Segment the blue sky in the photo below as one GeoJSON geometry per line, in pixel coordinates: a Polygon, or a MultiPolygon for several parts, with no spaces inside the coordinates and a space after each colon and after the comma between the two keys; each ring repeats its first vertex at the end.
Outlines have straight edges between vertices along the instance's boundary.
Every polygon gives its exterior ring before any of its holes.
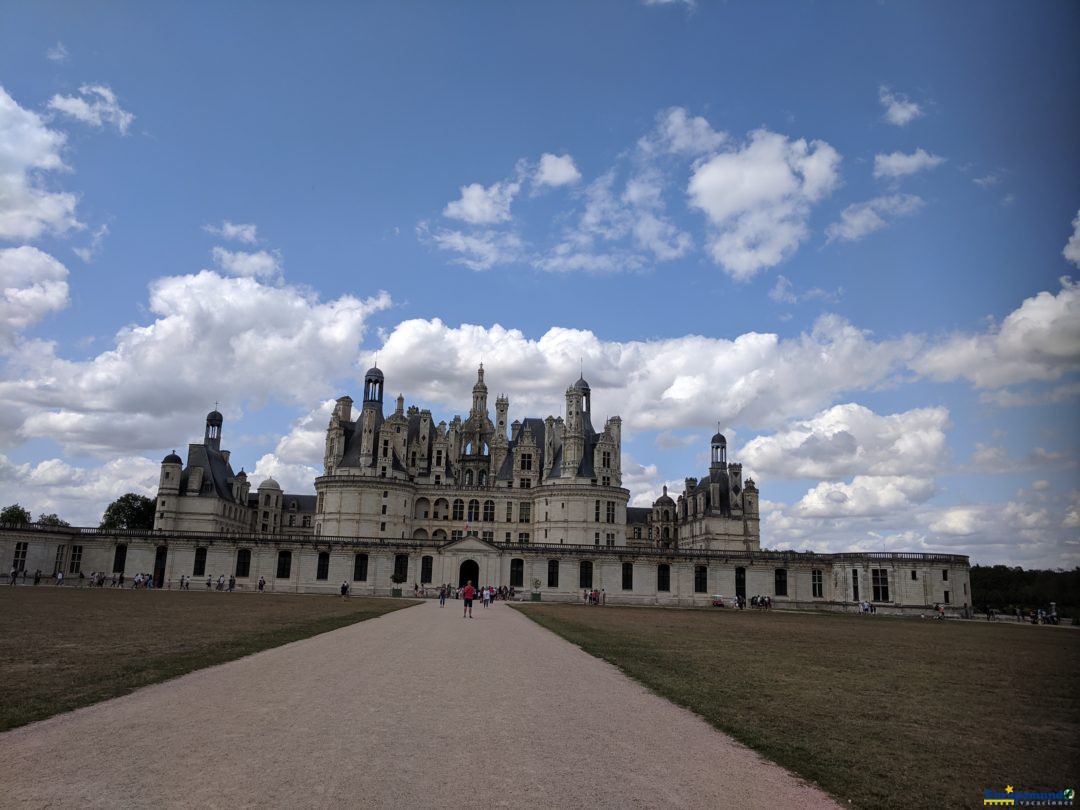
{"type": "Polygon", "coordinates": [[[1080,391],[1080,234],[1079,10],[1074,3],[824,3],[262,4],[6,3],[0,33],[0,401],[0,500],[92,525],[108,501],[128,490],[152,493],[161,455],[200,436],[204,414],[220,401],[235,464],[304,492],[321,465],[326,401],[358,390],[357,377],[378,352],[389,390],[446,418],[466,410],[477,363],[484,360],[489,386],[510,396],[512,417],[560,412],[562,392],[584,366],[598,414],[624,417],[625,482],[638,505],[704,469],[708,438],[719,424],[762,491],[768,547],[956,551],[977,561],[1072,567],[1080,561],[1077,401],[1080,391]]]}

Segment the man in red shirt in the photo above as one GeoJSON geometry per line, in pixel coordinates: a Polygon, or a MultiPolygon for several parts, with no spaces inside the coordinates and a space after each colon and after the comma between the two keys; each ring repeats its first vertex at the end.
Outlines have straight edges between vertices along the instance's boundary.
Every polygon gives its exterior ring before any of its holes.
{"type": "Polygon", "coordinates": [[[472,609],[473,601],[476,592],[470,580],[463,589],[462,594],[464,605],[463,618],[467,616],[472,619],[472,609]]]}

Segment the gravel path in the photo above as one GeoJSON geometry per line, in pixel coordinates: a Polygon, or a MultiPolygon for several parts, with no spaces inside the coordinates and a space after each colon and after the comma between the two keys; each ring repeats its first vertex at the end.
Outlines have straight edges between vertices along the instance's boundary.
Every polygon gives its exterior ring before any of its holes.
{"type": "MultiPolygon", "coordinates": [[[[125,806],[425,807],[475,801],[482,807],[549,808],[739,808],[837,807],[827,796],[711,728],[700,718],[658,697],[504,605],[476,609],[473,621],[461,619],[461,602],[430,602],[199,672],[0,735],[0,807],[125,806]]],[[[7,684],[5,700],[18,693],[7,684]]]]}

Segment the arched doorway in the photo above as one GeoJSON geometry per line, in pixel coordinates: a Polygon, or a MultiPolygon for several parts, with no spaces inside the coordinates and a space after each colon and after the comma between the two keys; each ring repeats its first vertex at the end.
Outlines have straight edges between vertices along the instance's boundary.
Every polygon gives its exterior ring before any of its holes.
{"type": "Polygon", "coordinates": [[[479,567],[477,562],[468,558],[460,564],[459,587],[464,587],[470,580],[475,587],[479,587],[479,567]]]}

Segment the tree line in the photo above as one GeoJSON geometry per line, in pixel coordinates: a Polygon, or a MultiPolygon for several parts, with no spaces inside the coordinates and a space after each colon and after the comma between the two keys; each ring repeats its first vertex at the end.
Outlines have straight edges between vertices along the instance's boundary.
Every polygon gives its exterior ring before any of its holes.
{"type": "MultiPolygon", "coordinates": [[[[155,503],[153,499],[136,493],[127,493],[114,500],[105,510],[98,528],[109,530],[125,529],[134,530],[151,530],[154,524],[155,503]]],[[[72,525],[54,513],[40,515],[35,521],[30,511],[16,503],[0,509],[0,525],[18,526],[25,525],[35,525],[49,527],[67,527],[72,525]]]]}
{"type": "Polygon", "coordinates": [[[1071,616],[1080,615],[1080,566],[1070,571],[1032,570],[1002,565],[986,566],[975,565],[970,568],[970,579],[975,610],[983,610],[987,605],[998,611],[1012,611],[1018,607],[1022,609],[1045,608],[1052,602],[1056,602],[1058,612],[1071,616]]]}

